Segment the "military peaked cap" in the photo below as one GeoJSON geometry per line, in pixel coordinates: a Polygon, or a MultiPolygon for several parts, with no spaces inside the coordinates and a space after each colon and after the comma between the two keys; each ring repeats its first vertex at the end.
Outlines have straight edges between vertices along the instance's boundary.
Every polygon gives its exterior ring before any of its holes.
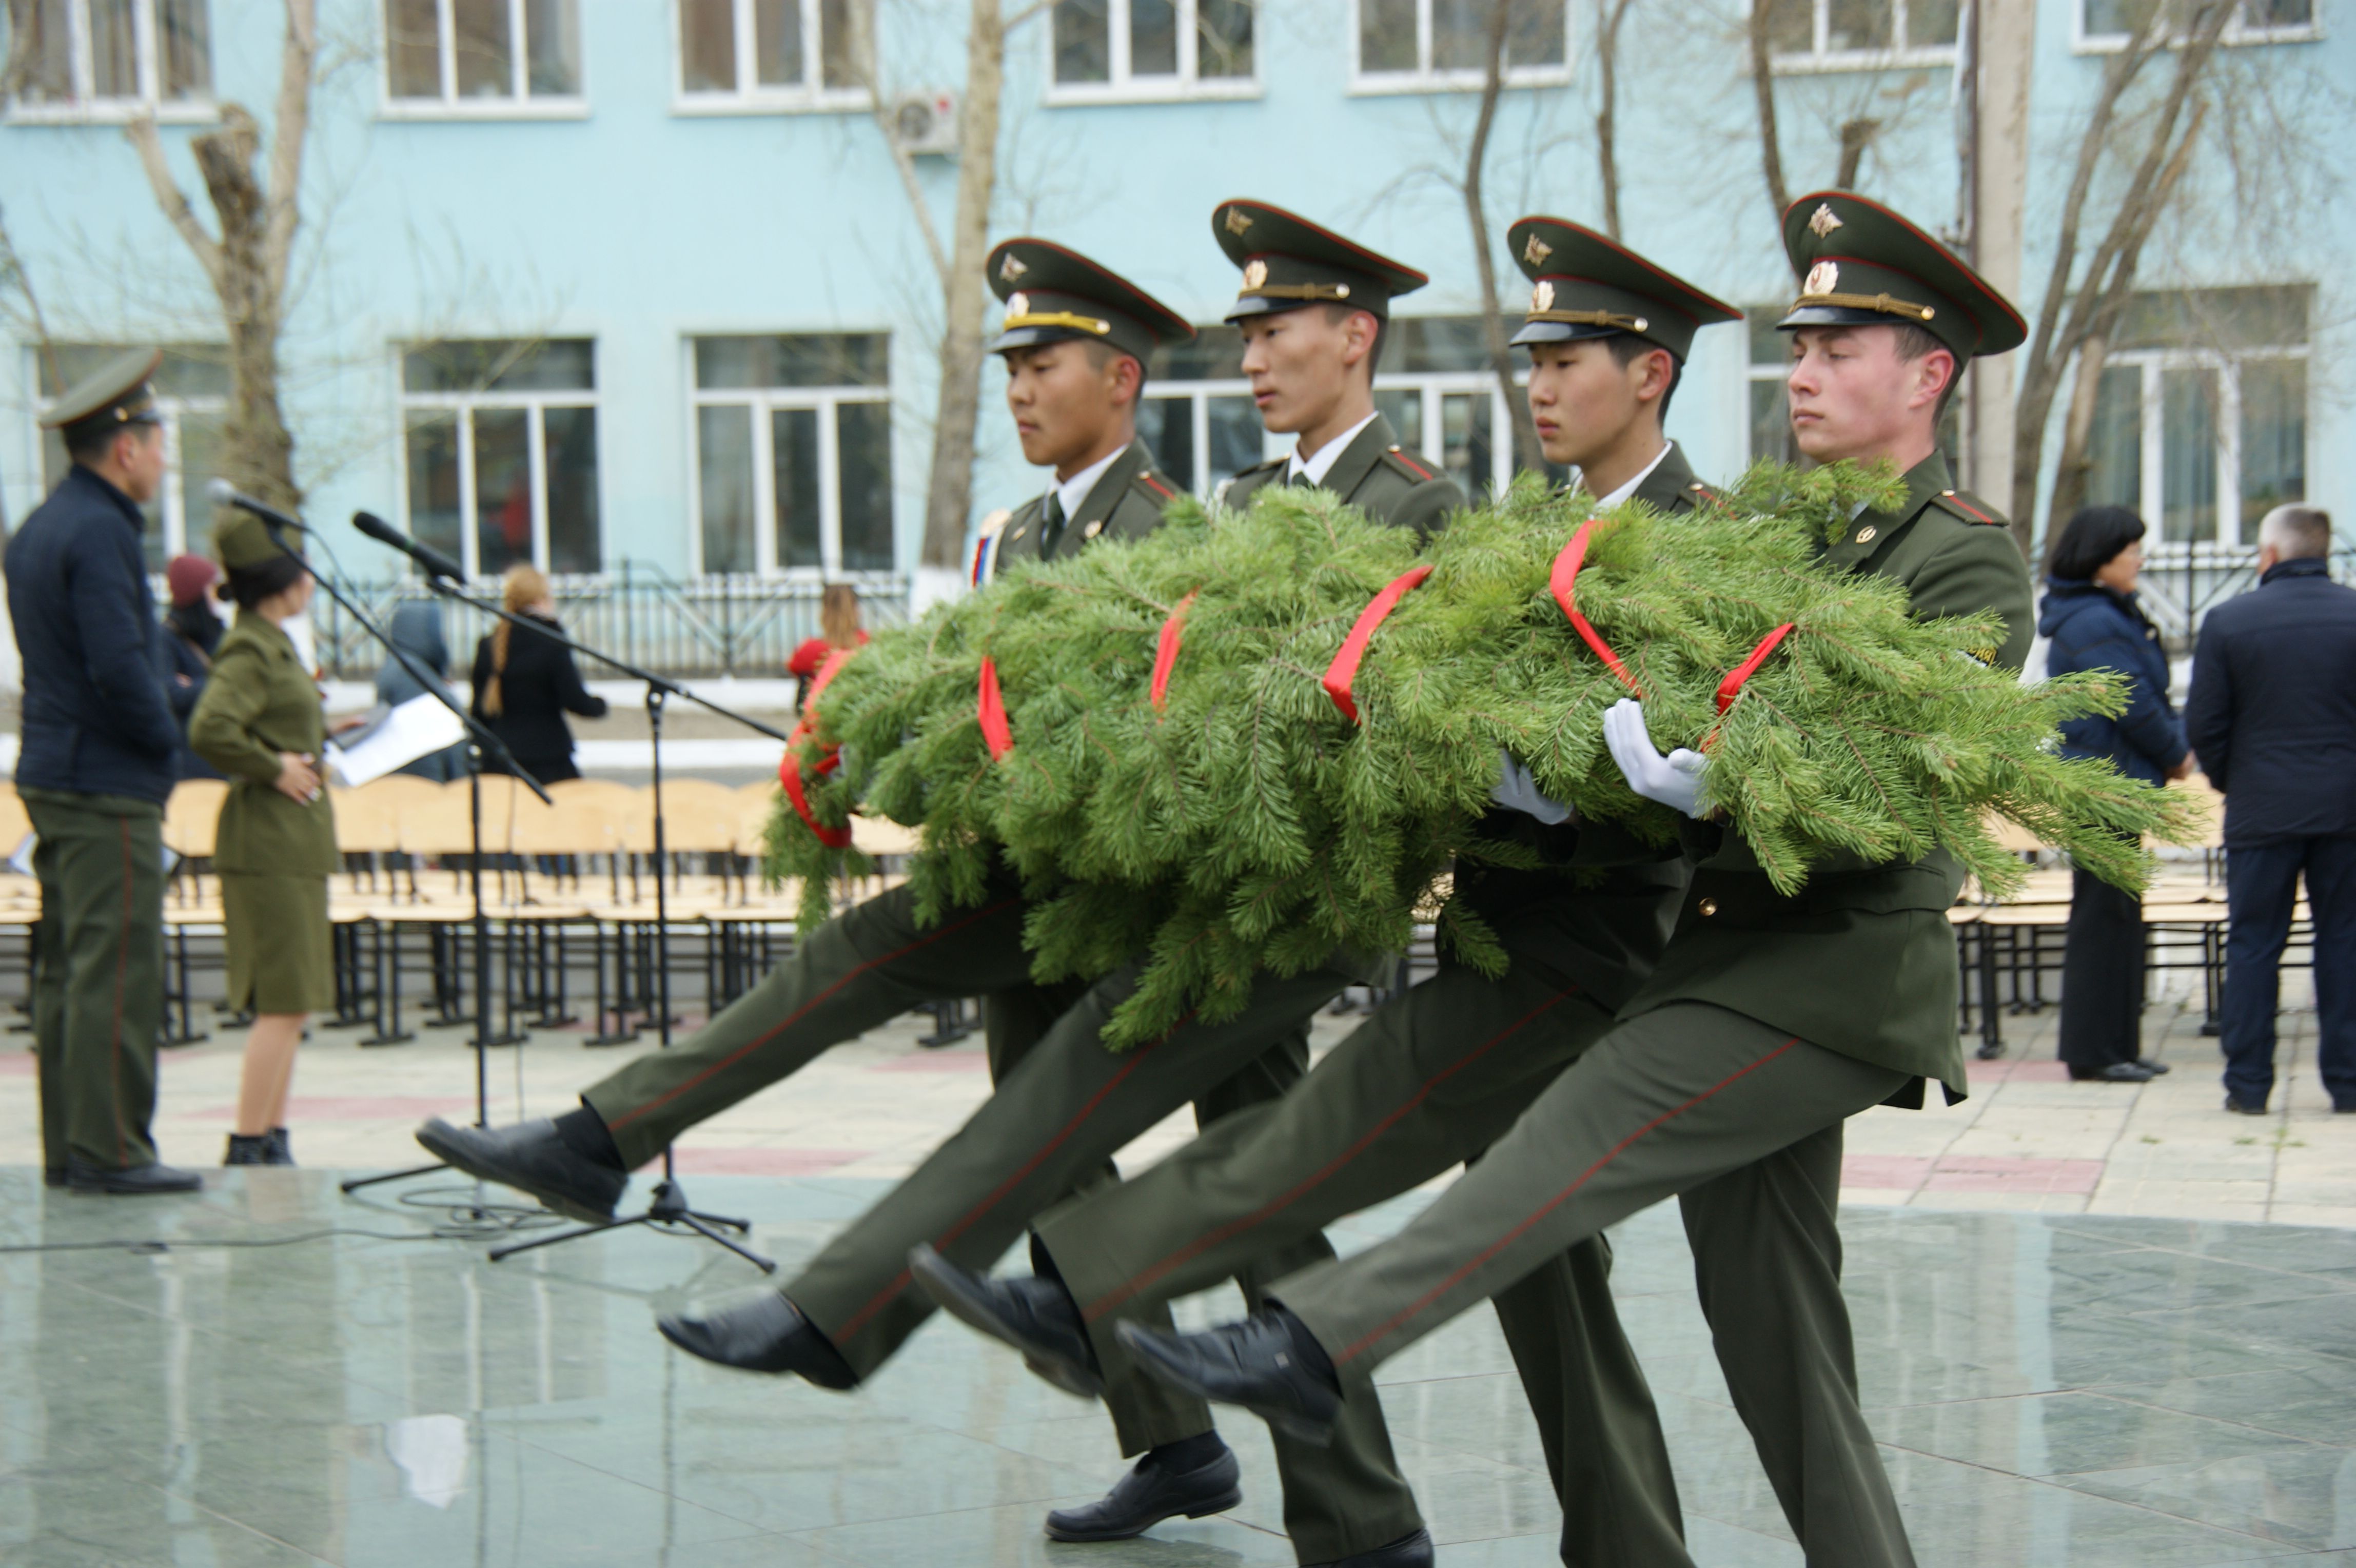
{"type": "Polygon", "coordinates": [[[42,428],[62,430],[70,442],[77,440],[92,426],[114,428],[161,423],[148,381],[164,357],[162,349],[148,348],[130,350],[117,356],[67,392],[40,414],[38,422],[42,428]]]}
{"type": "Polygon", "coordinates": [[[1922,326],[1962,359],[2007,352],[2027,338],[2025,323],[2008,301],[1945,247],[1900,215],[1871,200],[1849,192],[1831,190],[1802,196],[1788,208],[1783,218],[1784,245],[1795,274],[1802,278],[1801,293],[1778,328],[1898,323],[1922,326]]]}
{"type": "Polygon", "coordinates": [[[1704,325],[1742,320],[1742,312],[1697,289],[1612,240],[1576,223],[1543,215],[1518,219],[1509,230],[1508,242],[1518,265],[1534,281],[1527,316],[1511,342],[1524,346],[1627,334],[1665,349],[1682,363],[1687,357],[1695,332],[1704,325]]]}
{"type": "Polygon", "coordinates": [[[1213,213],[1214,234],[1225,253],[1243,270],[1243,288],[1226,318],[1229,322],[1296,309],[1311,304],[1341,304],[1387,319],[1389,301],[1426,285],[1428,275],[1378,254],[1289,211],[1256,200],[1236,199],[1221,203],[1213,213]]]}
{"type": "Polygon", "coordinates": [[[994,354],[1069,339],[1106,342],[1143,362],[1159,344],[1191,339],[1194,331],[1186,320],[1130,283],[1087,257],[1053,242],[1033,237],[1005,240],[991,252],[986,263],[989,285],[1007,307],[999,334],[986,347],[994,354]]]}

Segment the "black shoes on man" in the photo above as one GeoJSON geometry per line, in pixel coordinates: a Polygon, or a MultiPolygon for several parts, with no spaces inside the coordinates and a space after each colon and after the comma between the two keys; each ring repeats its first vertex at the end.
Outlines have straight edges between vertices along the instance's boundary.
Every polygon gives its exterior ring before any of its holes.
{"type": "Polygon", "coordinates": [[[939,1306],[969,1326],[1017,1349],[1032,1370],[1061,1390],[1084,1399],[1096,1399],[1103,1392],[1103,1380],[1077,1305],[1059,1280],[1036,1276],[1000,1278],[978,1274],[948,1262],[927,1244],[912,1251],[909,1266],[916,1279],[939,1306]]]}
{"type": "Polygon", "coordinates": [[[1049,1512],[1044,1531],[1051,1540],[1070,1542],[1095,1542],[1131,1539],[1162,1520],[1177,1517],[1198,1518],[1233,1509],[1242,1501],[1239,1461],[1215,1432],[1150,1449],[1103,1498],[1080,1507],[1049,1512]]]}
{"type": "Polygon", "coordinates": [[[586,1223],[608,1223],[629,1179],[618,1164],[608,1165],[582,1155],[561,1135],[555,1121],[544,1118],[501,1128],[459,1127],[435,1117],[416,1132],[417,1142],[438,1159],[470,1176],[521,1190],[553,1210],[586,1223]]]}
{"type": "Polygon", "coordinates": [[[1241,1405],[1290,1436],[1316,1445],[1330,1443],[1341,1402],[1340,1382],[1325,1352],[1296,1316],[1273,1305],[1244,1320],[1196,1334],[1166,1333],[1125,1321],[1117,1329],[1118,1339],[1149,1374],[1183,1391],[1212,1402],[1241,1405]]]}
{"type": "Polygon", "coordinates": [[[838,1351],[789,1299],[773,1288],[762,1288],[732,1305],[695,1316],[667,1314],[658,1316],[658,1330],[675,1346],[703,1359],[742,1369],[775,1374],[793,1373],[822,1388],[844,1391],[856,1386],[858,1379],[838,1351]]]}
{"type": "Polygon", "coordinates": [[[73,1191],[116,1196],[137,1196],[187,1193],[201,1190],[202,1181],[200,1175],[155,1163],[132,1168],[113,1168],[91,1165],[69,1156],[63,1174],[63,1184],[73,1191]]]}

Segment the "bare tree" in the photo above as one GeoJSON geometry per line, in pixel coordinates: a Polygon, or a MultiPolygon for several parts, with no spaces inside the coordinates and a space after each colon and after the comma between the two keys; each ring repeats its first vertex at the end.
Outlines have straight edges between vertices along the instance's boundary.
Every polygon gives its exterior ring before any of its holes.
{"type": "Polygon", "coordinates": [[[1482,92],[1459,188],[1467,218],[1474,259],[1485,348],[1500,386],[1505,390],[1518,467],[1542,470],[1544,456],[1526,399],[1514,395],[1515,366],[1499,295],[1494,247],[1484,204],[1484,185],[1489,146],[1505,80],[1506,48],[1516,0],[1491,0],[1485,33],[1482,92]]]}
{"type": "Polygon", "coordinates": [[[288,305],[291,260],[300,216],[300,181],[319,49],[315,0],[284,0],[285,17],[279,85],[266,178],[256,177],[262,132],[249,111],[233,102],[220,105],[220,126],[193,139],[191,148],[220,231],[209,233],[171,173],[152,113],[134,119],[127,129],[160,207],[198,260],[219,303],[227,334],[231,388],[223,435],[222,469],[230,482],[273,504],[293,509],[302,499],[293,473],[293,440],[281,406],[279,348],[288,305]]]}
{"type": "Polygon", "coordinates": [[[2077,150],[2072,175],[2053,234],[2054,252],[2024,365],[2014,415],[2017,455],[2010,503],[2013,530],[2025,553],[2030,550],[2046,426],[2067,374],[2076,372],[2051,493],[2051,515],[2062,518],[2083,502],[2090,467],[2089,442],[2107,346],[2130,295],[2146,246],[2182,186],[2210,107],[2201,88],[2240,0],[2195,0],[2187,14],[2173,6],[2156,7],[2149,22],[2109,61],[2077,150]],[[2176,68],[2158,102],[2140,115],[2126,112],[2131,89],[2154,61],[2173,54],[2176,68]],[[2121,178],[2113,171],[2118,197],[2106,224],[2093,212],[2098,179],[2113,163],[2132,167],[2121,178]],[[2079,256],[2098,226],[2091,255],[2081,268],[2079,256]]]}
{"type": "Polygon", "coordinates": [[[1595,121],[1599,180],[1605,232],[1615,241],[1621,239],[1620,183],[1616,156],[1619,37],[1631,0],[1596,0],[1596,27],[1591,46],[1599,70],[1598,107],[1595,121]]]}
{"type": "Polygon", "coordinates": [[[1747,27],[1748,56],[1757,114],[1763,177],[1769,199],[1778,222],[1791,202],[1782,157],[1780,128],[1774,90],[1772,32],[1777,5],[1804,4],[1807,0],[1752,0],[1747,27]]]}

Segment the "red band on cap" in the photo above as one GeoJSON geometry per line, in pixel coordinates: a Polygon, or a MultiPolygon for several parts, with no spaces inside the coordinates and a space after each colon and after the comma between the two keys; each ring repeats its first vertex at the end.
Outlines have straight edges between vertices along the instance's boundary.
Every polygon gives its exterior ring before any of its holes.
{"type": "Polygon", "coordinates": [[[1399,576],[1379,592],[1359,617],[1323,678],[1322,685],[1337,709],[1354,723],[1361,720],[1352,692],[1352,685],[1371,636],[1406,594],[1430,575],[1433,567],[1420,564],[1399,576]]]}
{"type": "Polygon", "coordinates": [[[1555,560],[1549,577],[1552,595],[1580,638],[1632,693],[1640,699],[1644,695],[1620,658],[1610,648],[1575,606],[1575,578],[1582,567],[1590,535],[1598,520],[1591,518],[1581,525],[1555,560]]]}
{"type": "Polygon", "coordinates": [[[1166,619],[1160,630],[1156,658],[1151,678],[1151,704],[1158,714],[1166,706],[1167,685],[1181,647],[1184,620],[1196,596],[1197,590],[1188,593],[1166,619]]]}
{"type": "Polygon", "coordinates": [[[977,716],[992,760],[1001,759],[1012,748],[1013,744],[993,659],[986,656],[981,660],[978,686],[977,716]]]}

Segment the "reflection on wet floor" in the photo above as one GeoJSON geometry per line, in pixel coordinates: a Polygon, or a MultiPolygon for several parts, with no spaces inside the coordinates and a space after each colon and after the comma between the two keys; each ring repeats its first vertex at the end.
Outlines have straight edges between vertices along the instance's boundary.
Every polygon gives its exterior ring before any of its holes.
{"type": "MultiPolygon", "coordinates": [[[[649,1326],[654,1307],[750,1283],[753,1270],[701,1243],[630,1232],[490,1265],[479,1242],[415,1239],[435,1217],[380,1189],[367,1205],[340,1197],[324,1172],[257,1171],[190,1200],[104,1200],[43,1190],[35,1172],[0,1171],[0,1230],[12,1246],[156,1238],[167,1248],[0,1253],[0,1562],[34,1568],[200,1564],[798,1565],[1290,1564],[1267,1440],[1246,1417],[1225,1423],[1246,1465],[1245,1505],[1122,1545],[1050,1549],[1038,1531],[1046,1508],[1096,1495],[1122,1470],[1102,1415],[1030,1378],[1016,1360],[949,1325],[931,1326],[858,1397],[717,1369],[671,1352],[649,1326]],[[302,1234],[329,1225],[363,1232],[261,1249],[201,1245],[302,1234]]],[[[2191,1565],[2355,1558],[2356,1231],[2106,1217],[1850,1208],[1844,1219],[1862,1389],[1924,1564],[2191,1565]]],[[[1553,1563],[1556,1515],[1537,1442],[1494,1321],[1476,1311],[1387,1366],[1385,1397],[1398,1450],[1451,1568],[1553,1563]]],[[[1706,1566],[1800,1563],[1725,1392],[1703,1329],[1674,1211],[1644,1214],[1617,1236],[1616,1283],[1670,1432],[1695,1559],[1706,1566]]],[[[789,1265],[882,1191],[882,1183],[703,1177],[699,1204],[754,1218],[760,1247],[789,1265]]],[[[1345,1251],[1398,1223],[1398,1204],[1337,1231],[1345,1251]]],[[[1182,1321],[1231,1311],[1231,1294],[1184,1304],[1182,1321]]]]}

